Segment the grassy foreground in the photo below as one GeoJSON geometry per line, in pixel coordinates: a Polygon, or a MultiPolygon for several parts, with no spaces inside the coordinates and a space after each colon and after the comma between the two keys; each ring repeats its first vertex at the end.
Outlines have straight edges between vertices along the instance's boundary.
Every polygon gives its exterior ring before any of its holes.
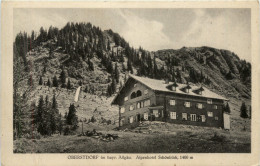
{"type": "MultiPolygon", "coordinates": [[[[115,140],[107,142],[100,139],[85,136],[71,135],[70,136],[56,135],[49,137],[38,139],[22,139],[14,141],[14,152],[23,153],[250,153],[251,149],[250,132],[246,131],[226,131],[221,129],[202,127],[169,124],[167,123],[159,123],[157,124],[150,124],[151,133],[143,131],[143,133],[137,133],[137,130],[131,131],[117,131],[111,130],[112,126],[108,127],[99,127],[98,132],[115,134],[119,134],[119,138],[115,140]]],[[[85,125],[84,130],[95,128],[95,124],[88,124],[90,125],[85,125]]],[[[78,129],[79,134],[81,129],[78,129]]]]}

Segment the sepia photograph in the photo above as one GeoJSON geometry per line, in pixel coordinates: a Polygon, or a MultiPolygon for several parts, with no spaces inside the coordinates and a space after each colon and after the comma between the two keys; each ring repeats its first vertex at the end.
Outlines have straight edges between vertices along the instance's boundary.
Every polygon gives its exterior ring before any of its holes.
{"type": "Polygon", "coordinates": [[[251,57],[251,8],[109,8],[13,8],[13,15],[13,56],[13,153],[131,153],[251,153],[252,86],[251,81],[252,76],[251,57]]]}

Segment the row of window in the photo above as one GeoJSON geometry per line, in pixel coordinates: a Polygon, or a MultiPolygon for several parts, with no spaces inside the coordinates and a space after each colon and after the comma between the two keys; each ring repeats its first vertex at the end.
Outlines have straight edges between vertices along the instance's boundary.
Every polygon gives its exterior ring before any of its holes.
{"type": "MultiPolygon", "coordinates": [[[[199,109],[203,109],[204,107],[205,106],[201,103],[196,103],[196,106],[195,107],[199,109]]],[[[176,105],[176,101],[171,99],[170,101],[169,99],[169,104],[173,106],[174,105],[176,105]]],[[[191,102],[184,102],[184,106],[187,107],[191,107],[191,102]]],[[[217,105],[213,105],[213,109],[218,109],[218,106],[217,105]]],[[[212,105],[212,100],[211,103],[212,105]]]]}
{"type": "MultiPolygon", "coordinates": [[[[190,114],[190,119],[191,121],[195,121],[202,120],[200,121],[205,122],[206,120],[206,116],[204,115],[197,116],[196,114],[190,114]]],[[[170,112],[170,119],[177,119],[177,117],[176,112],[170,112]]],[[[187,115],[189,114],[185,113],[182,113],[182,120],[188,120],[188,116],[187,115]]],[[[208,117],[213,117],[213,112],[209,112],[211,111],[207,112],[208,117]]],[[[215,116],[215,120],[218,120],[218,118],[219,117],[215,116]]]]}
{"type": "MultiPolygon", "coordinates": [[[[141,90],[137,90],[136,92],[132,92],[130,96],[130,99],[134,99],[134,98],[142,96],[142,94],[141,90]]],[[[124,101],[128,101],[129,99],[129,98],[127,95],[124,99],[124,101]]],[[[144,91],[145,96],[147,93],[148,95],[148,89],[147,89],[145,90],[144,91]]],[[[136,84],[135,83],[135,85],[136,85],[136,84]]]]}
{"type": "MultiPolygon", "coordinates": [[[[134,105],[130,105],[130,106],[129,110],[132,111],[132,110],[141,108],[146,107],[151,105],[151,103],[149,99],[148,100],[144,100],[144,101],[137,102],[136,106],[134,105]]],[[[121,113],[124,113],[125,111],[125,107],[121,107],[120,110],[121,113]]]]}
{"type": "MultiPolygon", "coordinates": [[[[195,114],[191,114],[190,113],[189,118],[187,113],[182,113],[182,120],[198,121],[205,122],[206,122],[206,116],[204,115],[199,115],[199,116],[195,114]]],[[[176,112],[170,112],[170,119],[174,119],[173,120],[177,119],[177,115],[176,112]]],[[[132,123],[137,120],[135,116],[130,116],[128,119],[129,123],[132,123]]],[[[154,117],[159,117],[159,113],[158,110],[153,110],[152,115],[153,113],[154,117]]],[[[143,116],[143,120],[149,120],[149,116],[148,113],[144,113],[143,116]]],[[[208,112],[208,117],[213,117],[213,112],[208,112]]],[[[218,120],[218,116],[215,116],[214,120],[218,120]]]]}

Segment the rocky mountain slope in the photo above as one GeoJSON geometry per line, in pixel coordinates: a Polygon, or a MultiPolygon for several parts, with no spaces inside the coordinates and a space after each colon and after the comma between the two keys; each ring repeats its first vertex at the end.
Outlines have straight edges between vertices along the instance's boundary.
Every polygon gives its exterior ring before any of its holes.
{"type": "Polygon", "coordinates": [[[80,86],[82,90],[80,96],[79,102],[75,104],[80,119],[89,119],[94,116],[101,121],[103,117],[113,123],[117,123],[117,113],[118,108],[111,106],[110,102],[127,78],[127,73],[131,73],[146,77],[150,77],[156,79],[167,79],[183,83],[191,83],[205,86],[215,92],[232,100],[231,102],[238,112],[241,101],[246,101],[250,106],[251,92],[251,64],[243,60],[240,60],[238,56],[230,51],[207,47],[188,48],[186,47],[176,50],[169,49],[152,52],[145,50],[141,47],[137,49],[130,46],[119,34],[115,33],[111,30],[102,31],[99,27],[94,26],[89,23],[69,23],[61,29],[50,27],[48,31],[41,28],[39,35],[35,35],[34,30],[31,35],[24,33],[17,34],[14,44],[14,108],[20,115],[19,110],[25,110],[27,118],[31,117],[32,103],[37,104],[40,95],[52,97],[56,95],[60,112],[64,115],[68,110],[70,104],[75,102],[73,101],[76,89],[80,86]],[[21,102],[28,104],[22,107],[18,104],[21,102]],[[40,80],[42,80],[42,84],[40,86],[40,80]],[[62,78],[62,73],[65,73],[62,78]]]}
{"type": "Polygon", "coordinates": [[[249,99],[251,98],[251,64],[243,60],[240,60],[238,56],[234,53],[230,51],[226,50],[213,48],[209,47],[200,47],[194,48],[188,47],[184,47],[177,50],[160,50],[155,52],[156,57],[164,62],[164,64],[171,64],[171,59],[175,59],[176,66],[179,66],[182,71],[182,77],[189,81],[197,83],[201,83],[210,88],[214,91],[219,93],[229,98],[234,97],[238,99],[244,98],[249,99]],[[202,81],[200,77],[206,78],[207,81],[202,81]]]}

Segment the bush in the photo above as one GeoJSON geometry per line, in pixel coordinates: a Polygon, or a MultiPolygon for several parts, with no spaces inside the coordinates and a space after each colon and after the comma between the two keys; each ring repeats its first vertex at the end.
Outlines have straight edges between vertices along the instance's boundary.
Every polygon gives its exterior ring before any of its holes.
{"type": "Polygon", "coordinates": [[[90,122],[95,123],[96,121],[95,117],[93,115],[90,120],[90,122]]]}
{"type": "Polygon", "coordinates": [[[36,131],[32,131],[31,133],[28,133],[23,136],[27,139],[40,139],[42,135],[40,133],[36,131]]]}
{"type": "Polygon", "coordinates": [[[226,141],[226,137],[222,135],[218,135],[217,133],[214,133],[214,136],[209,139],[212,141],[221,142],[225,142],[226,141]]]}
{"type": "Polygon", "coordinates": [[[108,126],[109,125],[112,123],[111,120],[107,120],[106,122],[108,126]]]}
{"type": "Polygon", "coordinates": [[[70,134],[70,130],[69,126],[66,126],[64,130],[64,135],[69,135],[70,134]]]}

